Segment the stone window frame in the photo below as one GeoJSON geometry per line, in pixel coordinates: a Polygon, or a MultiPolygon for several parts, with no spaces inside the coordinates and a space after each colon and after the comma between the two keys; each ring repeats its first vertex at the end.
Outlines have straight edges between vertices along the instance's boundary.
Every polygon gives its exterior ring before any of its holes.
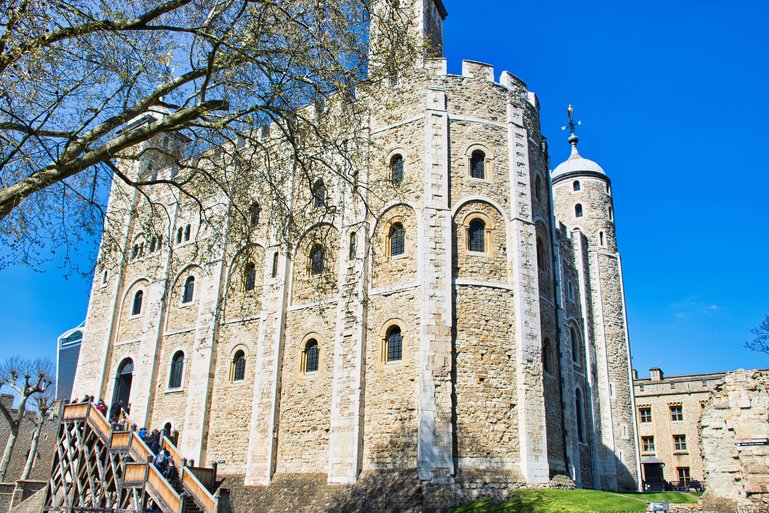
{"type": "Polygon", "coordinates": [[[312,182],[311,191],[311,196],[312,200],[311,207],[316,210],[326,208],[329,204],[329,191],[324,179],[322,178],[317,178],[312,182]],[[322,195],[318,193],[322,191],[322,195]]]}
{"type": "Polygon", "coordinates": [[[406,219],[406,215],[395,215],[387,220],[383,225],[384,230],[384,236],[385,248],[384,254],[387,259],[395,260],[405,258],[407,258],[409,254],[409,240],[406,219]],[[391,248],[392,250],[391,238],[392,232],[396,224],[400,224],[403,228],[404,232],[404,249],[403,253],[396,255],[392,255],[391,248]]]}
{"type": "Polygon", "coordinates": [[[358,235],[356,230],[350,230],[348,237],[348,261],[354,261],[357,257],[358,235]]]}
{"type": "Polygon", "coordinates": [[[134,238],[134,242],[131,248],[129,256],[129,261],[134,262],[142,260],[145,256],[145,249],[146,237],[142,232],[134,238]]]}
{"type": "Polygon", "coordinates": [[[187,355],[182,347],[178,346],[172,351],[168,366],[168,373],[166,383],[166,393],[172,393],[184,391],[184,378],[187,366],[187,355]],[[180,354],[182,355],[181,364],[180,380],[178,386],[173,386],[171,381],[173,377],[175,358],[180,354]]]}
{"type": "Polygon", "coordinates": [[[258,201],[254,201],[249,207],[248,216],[249,226],[251,229],[255,228],[259,225],[260,221],[261,213],[261,207],[258,201]]]}
{"type": "Polygon", "coordinates": [[[543,371],[548,375],[554,375],[554,365],[553,350],[550,336],[543,337],[542,346],[541,353],[542,351],[542,361],[543,371]]]}
{"type": "Polygon", "coordinates": [[[410,176],[408,172],[409,152],[404,147],[398,146],[390,149],[385,156],[384,165],[386,180],[387,182],[396,187],[403,187],[409,180],[410,176]],[[392,171],[391,164],[392,160],[396,155],[400,155],[403,161],[403,178],[401,182],[397,182],[392,179],[392,171]]]}
{"type": "Polygon", "coordinates": [[[490,258],[494,257],[494,235],[495,224],[492,218],[481,210],[470,210],[462,219],[460,225],[463,231],[465,239],[465,243],[463,246],[463,250],[467,255],[490,258]],[[483,222],[485,226],[484,252],[472,251],[469,249],[470,239],[470,225],[474,220],[479,220],[483,222]]]}
{"type": "Polygon", "coordinates": [[[495,156],[488,146],[482,143],[477,142],[469,145],[465,150],[465,176],[469,179],[474,182],[489,183],[493,182],[494,176],[494,166],[495,156]],[[477,151],[481,151],[484,155],[484,178],[477,178],[472,176],[472,155],[477,151]]]}
{"type": "Polygon", "coordinates": [[[320,239],[313,239],[307,247],[308,247],[306,254],[306,269],[308,276],[322,276],[327,269],[328,252],[326,247],[320,239]],[[316,249],[320,249],[322,253],[321,267],[319,272],[315,272],[314,259],[313,257],[316,249]]]}
{"type": "Polygon", "coordinates": [[[580,203],[576,203],[574,209],[574,217],[577,218],[583,218],[584,216],[584,208],[582,204],[580,203]]]}
{"type": "Polygon", "coordinates": [[[302,340],[301,344],[299,346],[300,350],[299,367],[298,371],[300,375],[306,378],[311,378],[317,376],[322,372],[323,368],[321,364],[323,351],[322,337],[317,333],[313,332],[307,334],[302,340]],[[314,341],[317,345],[318,349],[318,366],[316,370],[312,371],[307,371],[307,351],[309,344],[314,341]]]}
{"type": "Polygon", "coordinates": [[[536,201],[542,205],[546,205],[545,198],[548,196],[545,194],[544,181],[543,181],[540,173],[536,172],[534,182],[534,196],[536,201]]]}
{"type": "Polygon", "coordinates": [[[243,344],[239,344],[231,349],[229,358],[230,364],[228,379],[228,384],[239,385],[246,382],[246,378],[248,366],[249,354],[247,346],[243,344]],[[236,365],[236,357],[239,353],[243,353],[244,361],[244,374],[242,379],[238,380],[235,379],[236,365]]]}
{"type": "Polygon", "coordinates": [[[684,453],[688,453],[688,446],[686,438],[686,434],[673,434],[673,446],[674,452],[680,454],[684,453]]]}
{"type": "Polygon", "coordinates": [[[382,369],[402,367],[407,358],[410,354],[407,350],[407,344],[406,344],[408,329],[408,325],[402,318],[391,318],[383,324],[379,332],[380,348],[380,352],[378,360],[378,366],[382,369]],[[391,331],[395,327],[399,328],[401,333],[401,360],[387,361],[388,351],[388,337],[391,331]]]}
{"type": "Polygon", "coordinates": [[[678,402],[679,403],[669,403],[668,405],[670,413],[671,422],[684,422],[683,407],[682,403],[678,402]],[[679,411],[674,411],[674,409],[679,409],[679,411]]]}
{"type": "Polygon", "coordinates": [[[568,323],[569,331],[569,336],[571,344],[572,354],[572,362],[577,369],[582,369],[584,366],[584,354],[585,350],[583,337],[579,328],[572,322],[568,323]],[[575,335],[576,337],[576,344],[575,341],[575,335]]]}
{"type": "Polygon", "coordinates": [[[648,423],[652,423],[653,419],[652,409],[651,405],[638,405],[639,417],[639,423],[647,424],[648,423]],[[644,415],[645,412],[648,412],[648,415],[644,415]]]}
{"type": "Polygon", "coordinates": [[[273,254],[272,262],[271,275],[271,279],[277,279],[278,275],[278,268],[279,264],[280,252],[276,250],[273,254]]]}
{"type": "Polygon", "coordinates": [[[129,316],[129,320],[140,318],[144,309],[144,288],[139,288],[133,295],[131,301],[131,307],[129,316]],[[136,310],[136,306],[137,298],[141,293],[141,297],[139,301],[139,305],[138,312],[136,310]]]}
{"type": "Polygon", "coordinates": [[[574,180],[572,183],[572,193],[581,192],[581,184],[580,180],[574,180]]]}
{"type": "Polygon", "coordinates": [[[105,288],[108,284],[109,272],[107,269],[103,269],[101,273],[100,288],[105,288]]]}
{"type": "Polygon", "coordinates": [[[197,280],[195,274],[191,273],[185,277],[182,286],[182,292],[180,296],[181,307],[187,308],[193,305],[197,302],[197,296],[195,293],[196,284],[197,280]],[[191,285],[192,291],[188,300],[188,288],[190,285],[190,280],[192,280],[191,285]]]}
{"type": "Polygon", "coordinates": [[[655,445],[654,435],[645,435],[641,437],[641,452],[645,454],[652,454],[656,453],[656,443],[655,445]]]}
{"type": "Polygon", "coordinates": [[[574,392],[575,398],[575,408],[576,416],[575,420],[577,427],[577,440],[579,444],[587,444],[587,432],[585,402],[584,395],[579,387],[576,387],[574,392]]]}
{"type": "Polygon", "coordinates": [[[257,286],[257,268],[256,264],[252,259],[248,259],[243,267],[242,282],[243,288],[243,292],[246,294],[252,293],[256,290],[257,286]]]}

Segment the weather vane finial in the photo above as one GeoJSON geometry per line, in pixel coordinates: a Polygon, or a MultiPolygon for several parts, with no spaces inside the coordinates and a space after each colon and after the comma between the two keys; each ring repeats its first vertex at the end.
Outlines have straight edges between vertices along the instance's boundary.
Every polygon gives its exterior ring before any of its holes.
{"type": "Polygon", "coordinates": [[[580,121],[574,121],[574,110],[571,104],[568,107],[567,112],[569,119],[569,123],[561,128],[563,130],[570,129],[572,135],[575,135],[576,127],[581,125],[583,123],[580,121]]]}

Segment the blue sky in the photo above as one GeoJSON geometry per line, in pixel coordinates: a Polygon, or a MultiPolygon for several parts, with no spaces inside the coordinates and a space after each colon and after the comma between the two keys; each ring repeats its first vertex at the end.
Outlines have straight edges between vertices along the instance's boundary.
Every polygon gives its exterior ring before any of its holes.
{"type": "MultiPolygon", "coordinates": [[[[568,156],[567,135],[559,129],[566,121],[566,106],[573,104],[582,123],[580,153],[602,165],[613,180],[618,239],[623,262],[634,365],[643,377],[651,366],[661,366],[668,374],[705,372],[740,368],[769,367],[769,357],[742,349],[751,331],[769,310],[769,228],[769,150],[769,68],[767,64],[769,4],[758,0],[733,3],[688,0],[631,2],[543,2],[443,0],[450,14],[445,26],[445,50],[451,73],[460,73],[462,59],[481,60],[520,77],[538,94],[542,107],[542,129],[549,138],[553,167],[568,156]]],[[[54,356],[56,336],[85,318],[90,281],[74,275],[67,280],[54,264],[37,272],[17,267],[0,270],[0,322],[5,328],[0,359],[12,354],[54,356]]]]}

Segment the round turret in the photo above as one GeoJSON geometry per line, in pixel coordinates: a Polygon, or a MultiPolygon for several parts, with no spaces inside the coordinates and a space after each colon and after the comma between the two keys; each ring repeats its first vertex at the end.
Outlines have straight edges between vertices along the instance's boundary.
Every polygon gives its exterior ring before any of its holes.
{"type": "Polygon", "coordinates": [[[569,139],[572,149],[569,159],[557,166],[551,174],[556,219],[571,229],[579,228],[594,247],[608,251],[616,251],[613,202],[611,190],[611,181],[605,171],[594,161],[583,158],[576,147],[580,139],[573,133],[569,139]]]}

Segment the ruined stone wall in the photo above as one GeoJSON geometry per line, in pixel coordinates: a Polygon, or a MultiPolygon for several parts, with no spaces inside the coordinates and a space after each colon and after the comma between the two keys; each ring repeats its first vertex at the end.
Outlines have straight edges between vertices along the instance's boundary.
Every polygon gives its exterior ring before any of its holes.
{"type": "Polygon", "coordinates": [[[704,403],[700,421],[701,448],[704,463],[705,485],[708,494],[736,501],[740,504],[753,505],[764,508],[769,507],[769,447],[766,443],[769,438],[769,423],[767,417],[769,410],[769,371],[751,371],[739,370],[725,374],[722,382],[716,386],[708,400],[704,403]],[[758,442],[754,445],[737,445],[751,442],[758,442]]]}

